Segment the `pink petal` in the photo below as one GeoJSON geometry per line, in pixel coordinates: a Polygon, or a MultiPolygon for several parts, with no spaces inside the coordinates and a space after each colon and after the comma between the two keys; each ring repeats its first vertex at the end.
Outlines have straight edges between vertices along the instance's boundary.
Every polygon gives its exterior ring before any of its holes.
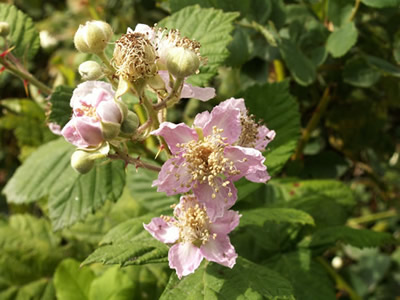
{"type": "Polygon", "coordinates": [[[73,95],[70,101],[70,107],[76,108],[80,106],[84,103],[89,104],[95,106],[92,102],[96,102],[99,98],[99,92],[101,91],[105,93],[100,96],[102,97],[106,96],[109,100],[114,98],[115,93],[114,92],[111,84],[101,81],[86,81],[86,82],[79,84],[75,90],[73,91],[73,95]]]}
{"type": "Polygon", "coordinates": [[[223,216],[226,210],[233,206],[233,205],[237,199],[237,190],[232,182],[228,182],[230,183],[224,187],[223,185],[224,179],[218,177],[214,179],[215,187],[219,189],[217,193],[207,182],[201,184],[197,183],[193,188],[193,192],[200,202],[205,204],[207,208],[207,214],[211,221],[223,216]],[[213,199],[213,193],[216,196],[213,199]]]}
{"type": "Polygon", "coordinates": [[[237,98],[230,98],[220,103],[218,106],[219,107],[222,109],[226,110],[231,109],[238,109],[240,110],[242,114],[246,114],[247,112],[243,98],[235,99],[237,98]]]}
{"type": "Polygon", "coordinates": [[[258,130],[257,138],[255,146],[255,149],[262,151],[264,151],[268,144],[275,138],[276,134],[274,130],[270,130],[265,126],[260,126],[258,130]]]}
{"type": "Polygon", "coordinates": [[[207,111],[205,111],[196,115],[193,123],[195,127],[204,128],[209,121],[211,117],[210,118],[210,113],[207,111]]]}
{"type": "Polygon", "coordinates": [[[210,231],[213,233],[221,234],[225,235],[229,233],[235,229],[239,224],[240,215],[236,211],[230,210],[226,210],[223,216],[219,218],[217,218],[214,222],[210,224],[210,231]]]}
{"type": "Polygon", "coordinates": [[[75,124],[75,119],[71,119],[63,128],[61,132],[61,133],[68,142],[78,147],[83,148],[89,147],[90,145],[84,140],[82,138],[76,129],[75,124]]]}
{"type": "Polygon", "coordinates": [[[270,177],[267,172],[264,163],[265,159],[262,155],[260,151],[255,149],[237,146],[226,146],[224,152],[224,156],[234,162],[235,168],[241,172],[237,175],[229,177],[230,180],[235,181],[245,176],[249,180],[255,182],[265,182],[270,179],[270,177]]]}
{"type": "Polygon", "coordinates": [[[206,244],[202,245],[200,249],[201,253],[206,259],[231,268],[235,265],[236,259],[238,256],[234,248],[229,239],[226,235],[220,234],[214,239],[210,238],[206,244]]]}
{"type": "Polygon", "coordinates": [[[98,105],[96,110],[97,114],[101,120],[102,121],[114,123],[120,123],[122,119],[122,116],[121,111],[118,106],[113,99],[110,101],[103,101],[98,105]]]}
{"type": "Polygon", "coordinates": [[[194,183],[190,183],[191,177],[187,169],[183,164],[185,162],[184,158],[180,157],[173,157],[166,161],[162,167],[157,180],[153,181],[152,186],[158,186],[157,192],[165,192],[168,196],[173,195],[180,193],[185,193],[189,191],[194,183]]]}
{"type": "Polygon", "coordinates": [[[215,97],[215,89],[209,87],[203,88],[195,86],[193,86],[190,84],[184,83],[181,94],[181,98],[194,98],[203,101],[207,101],[215,97]]]}
{"type": "Polygon", "coordinates": [[[174,124],[169,122],[163,122],[158,129],[151,132],[152,135],[158,135],[163,137],[167,143],[173,155],[181,149],[176,145],[179,144],[186,143],[192,140],[197,140],[198,137],[196,131],[183,123],[178,124],[174,124]]]}
{"type": "Polygon", "coordinates": [[[56,123],[51,122],[47,124],[48,126],[48,127],[53,134],[58,135],[62,135],[61,130],[62,130],[61,126],[56,123]]]}
{"type": "Polygon", "coordinates": [[[185,243],[179,243],[172,246],[169,251],[168,256],[169,264],[170,268],[172,268],[176,270],[178,278],[180,279],[184,276],[188,275],[194,272],[198,268],[200,264],[203,259],[203,255],[201,253],[200,249],[191,243],[187,242],[185,243]]]}
{"type": "Polygon", "coordinates": [[[208,121],[203,128],[204,137],[212,134],[214,126],[224,131],[219,134],[223,137],[226,137],[226,141],[229,145],[237,141],[241,133],[241,124],[240,117],[241,113],[239,109],[230,107],[226,108],[217,106],[210,112],[210,117],[208,121]]]}
{"type": "Polygon", "coordinates": [[[84,117],[76,117],[75,120],[75,127],[77,131],[81,137],[88,145],[92,146],[96,146],[103,142],[104,138],[103,138],[101,126],[100,122],[93,122],[92,118],[84,117]]]}
{"type": "Polygon", "coordinates": [[[164,243],[173,243],[177,241],[179,237],[179,228],[173,225],[173,221],[172,224],[167,223],[166,221],[160,218],[153,218],[149,224],[143,224],[144,228],[155,238],[164,243]]]}

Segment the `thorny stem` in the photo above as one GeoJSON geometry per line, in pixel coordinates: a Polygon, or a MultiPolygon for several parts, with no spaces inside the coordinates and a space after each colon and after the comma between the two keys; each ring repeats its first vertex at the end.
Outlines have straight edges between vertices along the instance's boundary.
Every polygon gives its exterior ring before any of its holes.
{"type": "Polygon", "coordinates": [[[0,62],[5,68],[16,76],[28,81],[30,83],[34,85],[42,92],[48,95],[52,94],[52,89],[47,86],[43,83],[37,79],[30,73],[26,70],[21,70],[18,68],[6,62],[5,58],[1,57],[0,58],[0,62]]]}
{"type": "Polygon", "coordinates": [[[134,158],[128,155],[127,153],[121,152],[120,151],[116,149],[116,154],[109,154],[108,157],[112,159],[120,159],[124,160],[127,164],[132,164],[136,166],[136,168],[140,168],[139,167],[150,170],[158,172],[160,172],[161,168],[158,166],[157,166],[141,161],[139,157],[138,158],[134,158]]]}
{"type": "Polygon", "coordinates": [[[304,131],[303,132],[299,142],[295,153],[292,158],[293,160],[297,160],[301,158],[303,150],[305,146],[310,138],[312,131],[315,129],[324,113],[331,98],[330,93],[330,88],[329,86],[325,88],[323,95],[314,112],[304,131]]]}
{"type": "Polygon", "coordinates": [[[316,259],[326,270],[335,281],[338,289],[343,290],[347,292],[351,300],[362,300],[361,298],[347,283],[329,264],[323,257],[317,257],[316,259]]]}

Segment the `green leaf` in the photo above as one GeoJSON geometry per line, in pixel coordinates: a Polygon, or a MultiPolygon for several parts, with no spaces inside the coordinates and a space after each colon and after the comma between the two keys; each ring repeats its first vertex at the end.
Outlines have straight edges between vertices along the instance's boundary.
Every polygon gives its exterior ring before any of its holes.
{"type": "Polygon", "coordinates": [[[360,57],[358,57],[347,61],[343,73],[343,77],[345,82],[358,87],[370,87],[378,81],[380,77],[380,73],[374,68],[370,67],[364,59],[360,57]]]}
{"type": "Polygon", "coordinates": [[[288,281],[287,281],[275,272],[265,267],[258,265],[239,257],[235,266],[231,269],[225,267],[214,263],[205,263],[191,275],[185,277],[179,280],[175,274],[171,275],[170,280],[165,290],[160,299],[162,300],[175,299],[277,299],[294,299],[292,292],[292,288],[288,281]]]}
{"type": "Polygon", "coordinates": [[[268,150],[264,153],[266,158],[266,164],[268,168],[268,172],[273,175],[279,172],[293,153],[296,147],[298,139],[300,135],[300,116],[296,100],[289,94],[289,82],[286,81],[278,83],[267,83],[261,86],[252,86],[239,96],[244,96],[249,111],[257,117],[263,120],[266,126],[270,129],[276,131],[276,137],[268,146],[268,150]]]}
{"type": "Polygon", "coordinates": [[[54,283],[56,291],[57,299],[62,300],[85,300],[89,299],[89,292],[91,284],[95,277],[94,273],[88,268],[80,268],[79,262],[70,258],[68,258],[63,261],[58,266],[54,275],[54,283]]]}
{"type": "Polygon", "coordinates": [[[210,79],[216,75],[218,67],[222,64],[229,55],[227,47],[233,38],[229,35],[233,29],[233,21],[238,17],[239,13],[224,13],[223,11],[210,8],[205,8],[195,5],[183,9],[159,22],[160,27],[175,28],[179,29],[182,35],[196,40],[201,43],[200,52],[202,56],[207,58],[208,63],[200,68],[200,74],[191,76],[189,82],[196,85],[204,85],[208,83],[210,79]]]}
{"type": "MultiPolygon", "coordinates": [[[[10,28],[10,32],[7,38],[10,42],[10,47],[16,46],[12,51],[13,54],[24,61],[26,59],[30,60],[34,57],[40,45],[39,42],[39,35],[33,23],[32,19],[12,5],[4,4],[0,4],[0,21],[9,23],[10,28]]],[[[0,48],[4,48],[3,39],[0,39],[0,48]]]]}
{"type": "Polygon", "coordinates": [[[400,68],[378,57],[373,56],[369,55],[365,55],[365,57],[368,63],[372,66],[376,68],[381,71],[384,75],[388,75],[396,77],[400,77],[400,68]]]}
{"type": "Polygon", "coordinates": [[[157,179],[158,173],[153,171],[144,169],[137,169],[133,166],[128,166],[128,170],[127,185],[130,191],[133,198],[150,211],[153,211],[164,208],[168,208],[172,204],[178,202],[178,196],[167,196],[163,193],[157,192],[157,187],[152,187],[152,182],[157,179]]]}
{"type": "Polygon", "coordinates": [[[258,208],[256,209],[246,210],[242,211],[242,216],[240,220],[240,226],[255,225],[259,226],[263,226],[265,222],[271,221],[279,223],[281,222],[298,223],[305,225],[315,225],[312,217],[308,214],[303,211],[295,209],[289,208],[258,208]]]}
{"type": "Polygon", "coordinates": [[[382,232],[376,232],[371,230],[361,229],[354,229],[349,227],[343,226],[334,226],[332,227],[328,227],[317,231],[311,236],[311,241],[308,246],[315,248],[322,248],[324,249],[334,245],[338,242],[351,245],[359,248],[368,247],[379,247],[388,244],[393,244],[394,240],[391,234],[386,233],[382,232]]]}
{"type": "Polygon", "coordinates": [[[46,144],[41,147],[27,159],[25,163],[19,168],[3,190],[8,202],[20,204],[33,202],[48,195],[49,211],[53,226],[55,230],[71,225],[85,218],[87,214],[91,213],[102,206],[106,200],[115,201],[119,198],[122,193],[125,182],[125,176],[124,165],[122,161],[114,161],[108,164],[103,165],[99,164],[87,174],[83,175],[74,171],[70,165],[70,158],[75,149],[72,145],[68,144],[63,138],[46,144]]]}
{"type": "Polygon", "coordinates": [[[397,9],[400,5],[400,0],[361,0],[362,3],[368,6],[376,8],[395,7],[397,7],[397,9]]]}
{"type": "Polygon", "coordinates": [[[322,299],[327,300],[334,300],[336,299],[334,282],[330,278],[328,274],[323,267],[310,256],[310,251],[304,250],[300,250],[298,251],[276,256],[266,262],[267,266],[276,271],[285,278],[292,284],[296,300],[322,299]]]}
{"type": "Polygon", "coordinates": [[[285,63],[291,74],[297,83],[304,86],[310,85],[316,78],[316,71],[315,67],[313,63],[301,50],[293,41],[285,38],[282,38],[278,46],[283,59],[285,63]]]}
{"type": "Polygon", "coordinates": [[[356,44],[358,36],[358,32],[353,22],[350,22],[339,28],[329,35],[327,42],[327,50],[335,59],[344,55],[356,44]]]}
{"type": "Polygon", "coordinates": [[[126,273],[122,271],[119,267],[112,267],[104,272],[101,276],[98,277],[93,280],[90,286],[89,295],[89,300],[128,300],[132,299],[132,295],[134,290],[134,286],[132,281],[126,273]]]}
{"type": "Polygon", "coordinates": [[[328,5],[327,11],[328,19],[333,23],[335,27],[340,27],[346,23],[351,21],[349,20],[353,10],[355,1],[351,0],[329,0],[328,5]]]}
{"type": "Polygon", "coordinates": [[[70,106],[70,101],[74,89],[68,86],[61,85],[56,87],[54,91],[50,97],[51,109],[49,117],[49,121],[58,124],[61,128],[65,126],[68,121],[70,120],[72,112],[72,108],[70,106]]]}
{"type": "Polygon", "coordinates": [[[6,195],[8,203],[17,203],[15,204],[30,203],[36,201],[49,194],[51,188],[60,178],[66,169],[69,168],[70,158],[75,148],[62,139],[58,139],[42,146],[36,151],[25,161],[23,165],[19,167],[2,191],[6,195]]]}
{"type": "Polygon", "coordinates": [[[100,243],[102,246],[96,249],[81,265],[85,265],[97,262],[105,264],[120,264],[121,266],[130,265],[137,265],[149,263],[163,262],[167,261],[168,247],[164,244],[153,238],[148,232],[144,230],[143,223],[148,223],[151,219],[152,216],[148,215],[139,218],[135,218],[124,222],[115,227],[105,235],[100,243]]]}

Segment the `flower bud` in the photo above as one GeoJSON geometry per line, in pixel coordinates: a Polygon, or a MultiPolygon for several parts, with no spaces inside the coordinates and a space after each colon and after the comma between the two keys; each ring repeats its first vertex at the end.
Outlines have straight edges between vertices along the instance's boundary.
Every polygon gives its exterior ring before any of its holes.
{"type": "Polygon", "coordinates": [[[86,61],[81,64],[78,69],[79,73],[84,81],[92,80],[96,80],[102,77],[103,76],[103,72],[101,67],[97,62],[93,61],[86,61]]]}
{"type": "Polygon", "coordinates": [[[112,29],[110,25],[104,22],[100,21],[89,21],[84,25],[80,25],[74,37],[74,44],[78,51],[85,53],[89,53],[98,54],[104,51],[107,45],[113,34],[112,29]]]}
{"type": "Polygon", "coordinates": [[[5,37],[9,34],[10,30],[10,27],[8,23],[6,22],[0,22],[0,36],[5,37]]]}
{"type": "Polygon", "coordinates": [[[198,71],[200,64],[200,60],[197,54],[193,51],[189,49],[182,47],[174,47],[168,51],[166,58],[166,63],[168,71],[177,78],[184,78],[196,73],[198,71]]]}
{"type": "Polygon", "coordinates": [[[71,159],[71,165],[73,169],[82,174],[86,174],[87,173],[93,168],[94,164],[94,160],[91,156],[91,153],[83,150],[77,150],[72,154],[71,159]]]}
{"type": "Polygon", "coordinates": [[[122,122],[121,127],[121,131],[123,134],[130,135],[134,134],[137,128],[138,128],[139,122],[138,116],[133,112],[131,111],[129,111],[125,120],[122,122]]]}

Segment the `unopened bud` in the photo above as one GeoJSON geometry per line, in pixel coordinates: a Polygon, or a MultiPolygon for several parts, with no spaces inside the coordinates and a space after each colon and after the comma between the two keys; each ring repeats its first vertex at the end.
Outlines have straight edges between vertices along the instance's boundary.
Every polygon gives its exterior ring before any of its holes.
{"type": "Polygon", "coordinates": [[[121,131],[122,133],[127,135],[131,135],[135,133],[137,128],[138,128],[139,122],[138,116],[133,112],[131,111],[129,111],[125,120],[122,122],[121,127],[121,131]]]}
{"type": "Polygon", "coordinates": [[[71,161],[71,165],[73,169],[82,174],[86,174],[87,173],[93,168],[94,164],[94,160],[91,156],[93,155],[91,153],[86,151],[81,150],[77,150],[72,154],[71,161]]]}
{"type": "Polygon", "coordinates": [[[81,64],[78,69],[79,73],[84,81],[93,80],[97,80],[103,76],[102,68],[101,67],[97,62],[93,61],[86,61],[81,64]]]}
{"type": "Polygon", "coordinates": [[[200,60],[197,54],[193,51],[189,49],[182,47],[175,47],[170,49],[167,55],[166,63],[168,71],[177,78],[183,78],[194,74],[198,71],[200,64],[200,60]]]}
{"type": "Polygon", "coordinates": [[[74,37],[74,44],[78,51],[85,53],[89,53],[98,54],[104,51],[107,45],[113,34],[112,29],[110,25],[102,21],[89,21],[84,25],[80,25],[74,37]]]}
{"type": "Polygon", "coordinates": [[[0,36],[5,37],[9,34],[10,30],[10,27],[8,23],[6,22],[0,22],[0,36]]]}

